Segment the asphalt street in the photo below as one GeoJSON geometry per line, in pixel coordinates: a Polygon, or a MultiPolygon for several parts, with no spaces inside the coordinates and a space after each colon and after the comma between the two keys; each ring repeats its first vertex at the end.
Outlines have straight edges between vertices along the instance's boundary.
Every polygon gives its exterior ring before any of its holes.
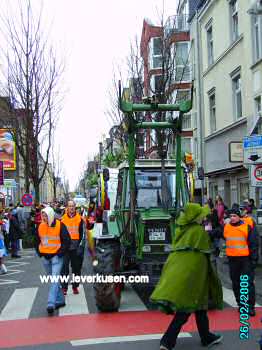
{"type": "MultiPolygon", "coordinates": [[[[79,349],[102,350],[139,349],[150,350],[159,349],[159,340],[170,322],[171,318],[151,308],[147,301],[150,291],[141,293],[138,288],[126,287],[122,296],[120,312],[103,314],[98,312],[95,303],[92,284],[85,283],[80,289],[80,295],[74,296],[69,288],[66,308],[62,309],[53,317],[48,317],[46,313],[46,305],[48,286],[41,284],[39,275],[44,272],[41,261],[32,250],[25,250],[21,259],[14,260],[6,259],[6,264],[9,270],[8,274],[0,276],[0,349],[42,349],[46,350],[53,349],[79,349]]],[[[223,311],[209,311],[211,331],[222,333],[224,338],[222,343],[213,348],[218,349],[238,350],[251,349],[259,349],[258,341],[262,327],[260,320],[262,313],[260,290],[257,299],[257,316],[250,320],[250,335],[249,340],[239,340],[239,316],[231,289],[228,275],[227,266],[222,260],[219,268],[223,282],[224,300],[225,307],[223,311]]],[[[185,326],[175,349],[203,349],[198,336],[194,319],[192,316],[190,320],[185,326]]],[[[83,274],[91,274],[91,266],[87,256],[84,263],[83,274]]]]}

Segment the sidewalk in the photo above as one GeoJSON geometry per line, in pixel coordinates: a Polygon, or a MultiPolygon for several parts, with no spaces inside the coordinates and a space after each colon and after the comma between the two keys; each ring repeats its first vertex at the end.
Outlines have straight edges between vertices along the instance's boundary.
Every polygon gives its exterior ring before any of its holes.
{"type": "MultiPolygon", "coordinates": [[[[228,288],[232,290],[232,283],[229,274],[229,268],[227,263],[227,258],[225,257],[220,257],[217,262],[218,272],[220,278],[223,285],[228,288]]],[[[261,305],[262,305],[262,265],[260,262],[257,267],[255,271],[255,278],[256,294],[257,298],[256,302],[261,305]]]]}

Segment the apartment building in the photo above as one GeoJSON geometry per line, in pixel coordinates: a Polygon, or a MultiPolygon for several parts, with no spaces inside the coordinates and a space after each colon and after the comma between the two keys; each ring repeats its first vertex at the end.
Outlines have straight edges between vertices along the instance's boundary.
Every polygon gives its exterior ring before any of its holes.
{"type": "MultiPolygon", "coordinates": [[[[178,103],[183,100],[190,99],[191,91],[192,73],[190,63],[190,54],[191,48],[189,32],[188,13],[185,12],[178,15],[169,16],[163,26],[156,26],[148,20],[144,20],[141,38],[140,47],[141,55],[144,62],[144,96],[148,96],[157,95],[163,88],[162,83],[163,79],[163,66],[170,67],[170,71],[164,73],[168,77],[169,81],[164,90],[169,92],[168,103],[178,103]],[[167,59],[166,55],[171,55],[167,59]]],[[[197,163],[197,141],[194,130],[196,128],[194,114],[191,113],[184,115],[182,129],[182,152],[192,154],[194,162],[197,163]]],[[[143,144],[145,156],[148,157],[156,150],[156,132],[148,130],[144,132],[144,140],[143,144]]],[[[173,155],[175,147],[175,139],[172,135],[167,146],[167,151],[169,156],[173,155]]],[[[199,196],[198,200],[200,200],[201,193],[200,188],[201,184],[197,181],[196,186],[195,195],[199,196]]],[[[154,120],[155,116],[151,114],[147,116],[147,120],[154,120]]],[[[172,117],[176,117],[176,112],[174,112],[172,117]]]]}
{"type": "Polygon", "coordinates": [[[261,41],[262,35],[261,16],[251,15],[248,12],[251,2],[246,0],[191,0],[180,1],[179,10],[186,4],[191,12],[189,16],[191,42],[193,46],[191,60],[194,71],[196,93],[195,97],[194,110],[197,114],[198,134],[198,148],[200,152],[200,158],[205,170],[207,191],[207,195],[213,198],[219,193],[224,199],[226,204],[230,207],[235,201],[239,203],[250,196],[258,199],[260,197],[258,189],[250,187],[249,169],[243,164],[242,149],[241,144],[244,136],[248,136],[255,133],[261,133],[261,119],[262,65],[261,41]]]}

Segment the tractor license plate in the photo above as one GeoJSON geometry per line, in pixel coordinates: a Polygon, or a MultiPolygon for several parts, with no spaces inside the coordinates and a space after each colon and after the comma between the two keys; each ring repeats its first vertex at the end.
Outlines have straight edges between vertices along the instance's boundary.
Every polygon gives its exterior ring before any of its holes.
{"type": "Polygon", "coordinates": [[[152,230],[152,232],[150,229],[149,234],[149,240],[152,241],[164,241],[165,239],[165,231],[152,230]]]}

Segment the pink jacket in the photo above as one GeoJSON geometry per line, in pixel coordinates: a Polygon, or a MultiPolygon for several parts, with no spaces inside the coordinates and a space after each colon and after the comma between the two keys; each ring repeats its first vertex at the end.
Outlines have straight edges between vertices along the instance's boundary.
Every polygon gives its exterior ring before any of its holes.
{"type": "Polygon", "coordinates": [[[224,213],[225,211],[224,204],[220,203],[218,204],[217,204],[215,208],[216,208],[218,215],[219,222],[222,226],[224,223],[224,213]]]}

